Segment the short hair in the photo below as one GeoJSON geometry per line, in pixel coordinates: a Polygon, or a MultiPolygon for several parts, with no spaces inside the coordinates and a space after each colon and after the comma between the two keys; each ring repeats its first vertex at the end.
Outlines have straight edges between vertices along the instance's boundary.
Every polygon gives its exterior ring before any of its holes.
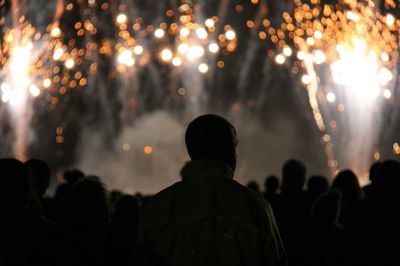
{"type": "Polygon", "coordinates": [[[18,211],[23,207],[27,200],[29,195],[30,189],[30,183],[29,179],[28,170],[25,165],[21,162],[15,159],[8,158],[6,159],[0,159],[0,171],[1,175],[0,182],[0,205],[7,209],[11,211],[18,211]]]}
{"type": "Polygon", "coordinates": [[[31,175],[31,179],[32,185],[35,190],[40,198],[46,191],[49,186],[50,182],[51,171],[48,165],[45,161],[38,159],[31,159],[27,161],[26,160],[25,164],[28,168],[31,175]]]}
{"type": "Polygon", "coordinates": [[[282,188],[292,190],[292,189],[297,190],[301,190],[305,182],[306,169],[304,164],[300,161],[295,159],[291,159],[287,161],[283,164],[282,171],[282,188]]]}
{"type": "Polygon", "coordinates": [[[236,132],[234,126],[222,117],[214,114],[206,114],[198,117],[191,122],[186,130],[185,141],[189,155],[192,160],[209,159],[215,159],[222,160],[232,166],[232,159],[234,156],[234,164],[236,164],[236,157],[235,146],[237,145],[236,132]]]}

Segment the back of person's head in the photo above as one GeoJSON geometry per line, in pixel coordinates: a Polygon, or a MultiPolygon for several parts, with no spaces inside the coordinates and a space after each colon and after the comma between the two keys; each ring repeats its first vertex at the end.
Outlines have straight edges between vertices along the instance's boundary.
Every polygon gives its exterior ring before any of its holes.
{"type": "Polygon", "coordinates": [[[303,187],[305,182],[306,170],[305,166],[301,161],[293,159],[289,159],[291,160],[286,161],[283,166],[282,169],[282,191],[301,191],[303,187]]]}
{"type": "Polygon", "coordinates": [[[28,168],[31,179],[32,188],[34,189],[38,197],[41,198],[43,197],[50,184],[50,179],[51,173],[50,169],[48,165],[45,161],[37,159],[31,159],[24,163],[28,168]]]}
{"type": "Polygon", "coordinates": [[[139,203],[138,199],[133,196],[129,195],[122,195],[119,199],[116,204],[116,211],[115,215],[117,220],[122,221],[120,222],[130,223],[134,220],[138,220],[139,210],[139,203]]]}
{"type": "Polygon", "coordinates": [[[84,173],[78,169],[74,169],[70,170],[66,170],[63,174],[63,178],[68,184],[73,185],[75,184],[84,178],[84,173]]]}
{"type": "Polygon", "coordinates": [[[373,164],[372,165],[369,170],[369,178],[372,184],[376,183],[378,175],[379,167],[380,167],[382,163],[380,162],[376,162],[373,164]]]}
{"type": "Polygon", "coordinates": [[[323,176],[315,175],[309,178],[307,182],[307,190],[311,195],[315,196],[315,197],[328,190],[329,186],[327,179],[323,176]]]}
{"type": "Polygon", "coordinates": [[[335,178],[332,184],[332,188],[338,189],[342,194],[344,200],[353,199],[359,199],[361,196],[361,188],[359,184],[358,179],[354,172],[350,170],[344,170],[339,172],[337,176],[335,178]]]}
{"type": "Polygon", "coordinates": [[[378,175],[377,183],[382,193],[387,194],[384,196],[395,196],[399,196],[400,192],[400,163],[396,161],[392,160],[389,160],[382,162],[378,170],[377,176],[378,175]]]}
{"type": "Polygon", "coordinates": [[[340,190],[332,189],[328,191],[321,194],[316,200],[311,209],[312,217],[313,220],[332,223],[337,221],[340,213],[341,205],[341,198],[342,196],[340,190]]]}
{"type": "Polygon", "coordinates": [[[251,181],[247,183],[247,187],[257,192],[258,192],[260,191],[258,183],[254,181],[251,181]]]}
{"type": "Polygon", "coordinates": [[[15,159],[0,159],[0,205],[2,212],[11,213],[16,213],[21,212],[28,198],[30,190],[30,182],[29,177],[28,170],[25,165],[21,162],[15,159]]]}
{"type": "Polygon", "coordinates": [[[202,160],[206,159],[220,161],[225,163],[233,169],[234,171],[236,167],[236,148],[237,142],[235,129],[232,124],[222,117],[212,114],[206,114],[198,117],[191,122],[186,130],[185,139],[186,144],[189,156],[193,160],[202,160]]]}
{"type": "Polygon", "coordinates": [[[106,190],[103,184],[98,177],[94,177],[88,176],[77,182],[75,186],[73,186],[68,194],[67,205],[69,220],[72,226],[105,226],[109,220],[109,209],[106,190]]]}
{"type": "Polygon", "coordinates": [[[266,177],[264,185],[266,191],[270,193],[275,194],[277,191],[279,187],[279,181],[278,177],[274,175],[271,175],[266,177]]]}

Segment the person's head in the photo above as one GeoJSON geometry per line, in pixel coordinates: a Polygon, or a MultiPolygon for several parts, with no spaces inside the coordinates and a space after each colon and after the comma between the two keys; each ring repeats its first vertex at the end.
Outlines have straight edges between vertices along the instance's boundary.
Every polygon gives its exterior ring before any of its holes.
{"type": "Polygon", "coordinates": [[[258,183],[254,181],[251,181],[247,183],[247,187],[257,192],[258,192],[260,191],[258,183]]]}
{"type": "Polygon", "coordinates": [[[305,182],[306,170],[305,166],[301,161],[293,159],[289,159],[291,160],[286,161],[282,169],[282,190],[285,191],[301,191],[303,187],[305,182]]]}
{"type": "Polygon", "coordinates": [[[212,114],[206,114],[198,117],[191,122],[186,130],[185,139],[186,144],[189,156],[193,161],[206,159],[210,160],[214,160],[226,163],[226,164],[231,167],[234,171],[236,167],[236,148],[238,141],[236,137],[236,130],[232,124],[222,117],[212,114]]]}
{"type": "Polygon", "coordinates": [[[72,226],[102,226],[108,223],[109,215],[109,209],[107,196],[107,192],[104,185],[97,176],[87,176],[76,183],[71,189],[67,196],[67,205],[69,217],[68,218],[72,226]]]}
{"type": "Polygon", "coordinates": [[[271,176],[267,176],[267,178],[265,180],[264,186],[266,191],[272,193],[276,193],[279,187],[279,181],[278,177],[274,175],[269,175],[271,176]]]}
{"type": "Polygon", "coordinates": [[[342,193],[343,197],[344,200],[360,198],[361,196],[361,188],[359,184],[358,179],[354,172],[350,170],[344,170],[339,172],[337,176],[335,178],[332,184],[332,188],[338,189],[342,193]]]}
{"type": "Polygon", "coordinates": [[[28,198],[30,190],[30,182],[27,168],[23,163],[15,159],[0,159],[0,204],[2,211],[9,213],[11,212],[16,213],[21,212],[28,198]]]}
{"type": "Polygon", "coordinates": [[[83,179],[85,175],[84,174],[83,172],[77,169],[73,169],[71,170],[66,170],[63,174],[63,178],[68,184],[73,185],[83,179]]]}
{"type": "Polygon", "coordinates": [[[312,206],[311,211],[313,220],[324,222],[337,222],[340,213],[341,205],[341,198],[342,196],[340,190],[332,189],[328,191],[321,194],[316,200],[312,206]]]}
{"type": "Polygon", "coordinates": [[[369,178],[371,182],[371,183],[375,184],[377,180],[379,168],[382,163],[380,162],[376,162],[373,164],[372,165],[369,170],[369,178]]]}
{"type": "Polygon", "coordinates": [[[43,197],[50,184],[50,180],[51,172],[49,167],[45,161],[37,159],[31,159],[25,162],[25,166],[28,168],[31,179],[32,188],[34,189],[38,197],[41,198],[43,197]]]}
{"type": "Polygon", "coordinates": [[[316,197],[322,193],[327,191],[329,187],[328,181],[327,180],[324,176],[314,175],[309,178],[307,182],[307,190],[312,196],[316,197]]]}
{"type": "Polygon", "coordinates": [[[395,195],[399,196],[400,192],[400,163],[396,161],[392,160],[385,160],[379,167],[377,175],[378,175],[377,184],[379,188],[382,193],[387,194],[384,196],[395,196],[395,195]]]}

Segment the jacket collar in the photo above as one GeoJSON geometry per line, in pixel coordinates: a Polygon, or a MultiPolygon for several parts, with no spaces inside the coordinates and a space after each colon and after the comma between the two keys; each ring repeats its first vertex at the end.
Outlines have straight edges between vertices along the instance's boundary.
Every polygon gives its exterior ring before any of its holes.
{"type": "Polygon", "coordinates": [[[189,162],[182,168],[181,172],[182,180],[190,179],[195,178],[203,178],[207,176],[222,176],[233,180],[233,170],[229,166],[222,162],[211,160],[195,160],[189,162]]]}

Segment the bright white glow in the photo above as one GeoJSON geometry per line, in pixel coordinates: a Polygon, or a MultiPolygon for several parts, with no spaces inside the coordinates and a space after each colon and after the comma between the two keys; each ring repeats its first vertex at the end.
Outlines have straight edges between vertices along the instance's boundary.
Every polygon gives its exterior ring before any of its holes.
{"type": "Polygon", "coordinates": [[[283,48],[283,54],[288,57],[292,55],[292,49],[289,47],[287,46],[283,48]]]}
{"type": "Polygon", "coordinates": [[[63,48],[59,48],[55,49],[55,50],[53,54],[53,59],[55,60],[59,60],[62,56],[64,53],[64,52],[63,48]]]}
{"type": "Polygon", "coordinates": [[[169,61],[171,60],[173,56],[172,51],[168,48],[166,48],[162,50],[161,53],[161,59],[164,61],[169,61]]]}
{"type": "Polygon", "coordinates": [[[178,49],[177,47],[179,53],[183,54],[187,53],[189,49],[189,45],[186,43],[181,43],[178,47],[178,49]]]}
{"type": "Polygon", "coordinates": [[[346,47],[338,45],[337,50],[339,51],[340,57],[337,61],[331,64],[331,69],[333,80],[336,83],[345,86],[349,91],[358,101],[365,102],[370,102],[377,98],[380,92],[380,81],[387,81],[389,78],[389,74],[384,71],[381,78],[379,66],[377,62],[369,57],[366,48],[365,41],[361,40],[355,40],[353,43],[353,47],[346,49],[346,47]]]}
{"type": "Polygon", "coordinates": [[[297,57],[299,60],[303,60],[307,57],[306,56],[305,52],[301,51],[298,51],[297,53],[297,57]]]}
{"type": "Polygon", "coordinates": [[[156,38],[160,38],[164,37],[165,33],[166,32],[162,29],[159,28],[154,31],[154,35],[156,38]]]}
{"type": "Polygon", "coordinates": [[[218,44],[214,43],[210,43],[208,47],[209,51],[212,53],[217,53],[219,51],[219,47],[218,44]]]}
{"type": "Polygon", "coordinates": [[[75,63],[73,59],[71,58],[70,58],[66,60],[65,64],[66,68],[71,69],[75,66],[75,63]]]}
{"type": "Polygon", "coordinates": [[[61,32],[60,28],[56,27],[55,27],[51,30],[50,35],[55,38],[56,38],[61,36],[61,32]]]}
{"type": "Polygon", "coordinates": [[[198,66],[198,70],[202,73],[206,73],[208,70],[208,65],[204,63],[203,63],[198,66]]]}
{"type": "Polygon", "coordinates": [[[119,24],[123,24],[127,22],[127,16],[124,14],[122,13],[118,15],[116,19],[116,22],[119,24]]]}
{"type": "Polygon", "coordinates": [[[190,30],[188,28],[184,27],[180,29],[180,34],[181,36],[186,37],[190,34],[190,30]]]}
{"type": "Polygon", "coordinates": [[[9,101],[10,98],[12,94],[11,88],[8,84],[4,83],[2,83],[0,87],[2,94],[2,98],[1,98],[3,102],[5,102],[9,101]]]}
{"type": "Polygon", "coordinates": [[[285,60],[285,56],[281,54],[277,54],[279,55],[276,55],[275,60],[277,64],[284,64],[286,59],[285,60]]]}
{"type": "Polygon", "coordinates": [[[311,46],[315,44],[315,39],[311,37],[308,37],[306,41],[308,45],[309,44],[311,46]]]}
{"type": "Polygon", "coordinates": [[[305,74],[306,75],[303,75],[301,79],[302,83],[306,85],[310,84],[312,80],[310,76],[305,74]]]}
{"type": "Polygon", "coordinates": [[[198,28],[196,31],[197,36],[201,39],[203,40],[207,38],[208,36],[208,35],[207,31],[203,28],[198,28]]]}
{"type": "Polygon", "coordinates": [[[133,50],[136,55],[138,55],[142,54],[144,50],[142,46],[141,45],[137,45],[133,48],[135,49],[133,50]]]}
{"type": "Polygon", "coordinates": [[[236,34],[235,31],[231,30],[227,30],[229,31],[226,31],[225,36],[228,40],[234,40],[236,38],[236,34]]]}
{"type": "Polygon", "coordinates": [[[394,25],[396,19],[395,18],[392,14],[391,14],[390,13],[386,15],[386,24],[391,27],[392,26],[394,25]]]}
{"type": "Polygon", "coordinates": [[[346,16],[349,20],[351,20],[355,22],[359,22],[360,20],[360,19],[359,15],[351,11],[347,11],[346,16]]]}
{"type": "Polygon", "coordinates": [[[322,32],[317,30],[317,31],[314,32],[314,37],[317,39],[322,39],[323,35],[322,32]]]}
{"type": "Polygon", "coordinates": [[[314,53],[314,59],[316,64],[321,64],[325,62],[326,61],[326,57],[324,53],[320,50],[316,50],[314,53]]]}
{"type": "Polygon", "coordinates": [[[206,20],[205,19],[205,23],[206,27],[213,27],[215,24],[214,20],[210,18],[206,20]]]}
{"type": "Polygon", "coordinates": [[[388,59],[390,59],[388,54],[384,52],[384,53],[381,54],[381,59],[386,62],[390,60],[388,59]]]}
{"type": "Polygon", "coordinates": [[[117,62],[120,64],[126,65],[126,66],[130,67],[134,65],[135,63],[135,61],[133,57],[132,57],[133,55],[131,50],[124,50],[120,52],[117,57],[117,62]]]}
{"type": "Polygon", "coordinates": [[[190,60],[194,60],[194,59],[202,57],[204,54],[204,50],[202,46],[197,45],[189,47],[186,57],[190,60]]]}
{"type": "Polygon", "coordinates": [[[326,97],[327,101],[332,103],[335,102],[336,98],[335,94],[331,92],[330,92],[328,93],[327,93],[326,97]]]}
{"type": "Polygon", "coordinates": [[[43,87],[45,88],[49,88],[51,85],[51,80],[49,78],[45,78],[47,79],[43,80],[43,87]]]}
{"type": "Polygon", "coordinates": [[[30,94],[34,97],[36,97],[40,95],[40,90],[36,85],[32,84],[29,88],[29,90],[30,94]]]}
{"type": "Polygon", "coordinates": [[[386,99],[390,99],[392,95],[391,91],[389,89],[385,89],[383,93],[383,95],[386,99]]]}
{"type": "Polygon", "coordinates": [[[173,57],[172,64],[175,66],[179,66],[183,63],[182,62],[181,58],[177,57],[175,57],[174,59],[173,57]]]}
{"type": "Polygon", "coordinates": [[[381,68],[379,72],[379,76],[380,84],[383,86],[387,85],[389,82],[393,80],[393,76],[392,72],[388,69],[384,67],[382,68],[381,68]]]}

